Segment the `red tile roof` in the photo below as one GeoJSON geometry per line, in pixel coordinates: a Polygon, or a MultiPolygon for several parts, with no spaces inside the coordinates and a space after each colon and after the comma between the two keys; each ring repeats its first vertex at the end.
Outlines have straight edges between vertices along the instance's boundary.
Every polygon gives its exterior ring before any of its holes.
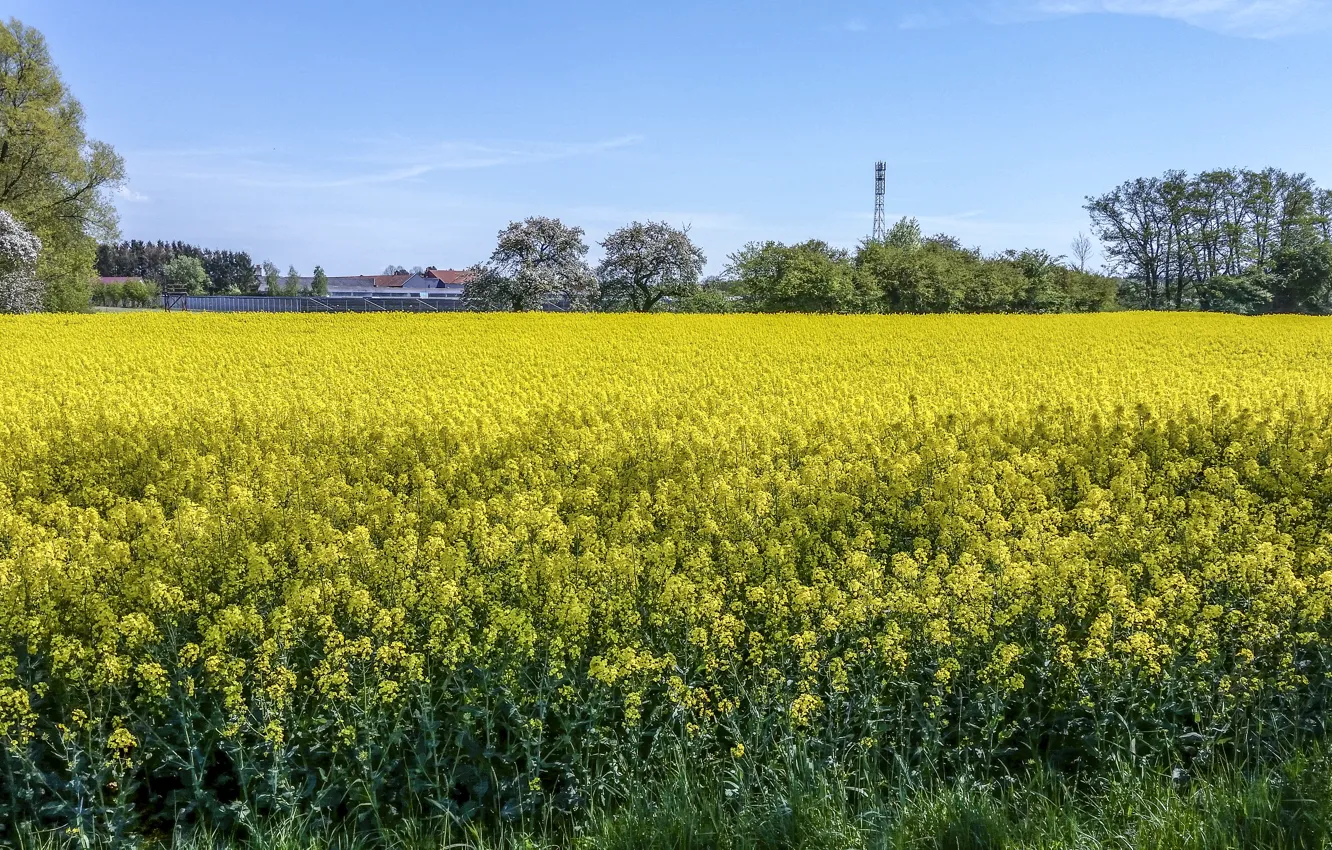
{"type": "Polygon", "coordinates": [[[374,287],[402,287],[412,275],[381,275],[374,277],[374,287]]]}
{"type": "Polygon", "coordinates": [[[430,277],[438,280],[442,283],[449,284],[462,284],[466,282],[467,278],[467,271],[428,269],[425,273],[425,277],[430,277]]]}

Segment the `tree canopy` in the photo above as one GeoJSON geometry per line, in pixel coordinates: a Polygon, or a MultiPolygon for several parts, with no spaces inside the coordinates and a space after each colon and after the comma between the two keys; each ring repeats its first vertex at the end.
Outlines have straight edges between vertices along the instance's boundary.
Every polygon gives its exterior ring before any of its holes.
{"type": "Polygon", "coordinates": [[[208,294],[252,294],[258,292],[258,273],[248,253],[225,250],[206,249],[183,242],[150,242],[133,240],[118,243],[99,245],[97,252],[97,272],[104,277],[136,277],[163,283],[162,269],[174,258],[181,255],[194,257],[200,261],[210,281],[208,294]]]}
{"type": "Polygon", "coordinates": [[[310,294],[316,296],[324,296],[328,295],[328,278],[322,266],[317,265],[314,270],[311,286],[310,294]]]}
{"type": "Polygon", "coordinates": [[[86,304],[98,239],[114,238],[118,221],[110,193],[124,180],[124,163],[109,144],[87,138],[83,108],[64,85],[41,33],[13,18],[0,27],[0,208],[9,212],[43,242],[35,273],[46,285],[47,308],[74,309],[86,304]]]}
{"type": "Polygon", "coordinates": [[[903,219],[894,226],[885,240],[864,242],[854,255],[816,240],[790,246],[775,242],[753,243],[732,256],[727,272],[739,303],[747,309],[762,311],[871,312],[933,313],[938,312],[1044,312],[1104,310],[1114,307],[1117,282],[1112,278],[1079,270],[1041,250],[1008,251],[991,257],[961,247],[957,240],[942,234],[924,238],[915,219],[903,219]]]}
{"type": "Polygon", "coordinates": [[[210,282],[201,262],[195,257],[181,254],[175,257],[162,268],[162,280],[169,291],[185,292],[192,295],[202,295],[208,291],[210,282]]]}
{"type": "Polygon", "coordinates": [[[557,302],[562,306],[586,306],[595,284],[595,278],[585,259],[589,249],[585,242],[583,229],[566,225],[556,218],[532,217],[520,222],[513,222],[499,233],[496,247],[489,260],[468,270],[465,298],[472,305],[483,308],[518,311],[535,310],[557,302]]]}
{"type": "Polygon", "coordinates": [[[680,299],[695,296],[706,259],[704,254],[689,238],[687,229],[672,227],[664,222],[634,222],[611,233],[600,243],[606,254],[597,271],[602,301],[605,306],[626,305],[634,311],[649,312],[664,298],[680,299]]]}
{"type": "Polygon", "coordinates": [[[752,243],[731,255],[727,272],[738,282],[741,300],[747,308],[762,312],[854,312],[867,308],[877,294],[860,292],[848,252],[831,246],[820,240],[809,241],[791,246],[776,242],[752,243]]]}
{"type": "Polygon", "coordinates": [[[1332,234],[1332,192],[1318,188],[1308,176],[1270,168],[1262,170],[1220,169],[1190,175],[1178,169],[1157,177],[1131,179],[1105,194],[1087,199],[1086,208],[1113,271],[1123,275],[1127,283],[1121,299],[1129,306],[1151,309],[1194,309],[1251,312],[1280,311],[1326,312],[1332,305],[1331,283],[1318,271],[1332,234]]]}

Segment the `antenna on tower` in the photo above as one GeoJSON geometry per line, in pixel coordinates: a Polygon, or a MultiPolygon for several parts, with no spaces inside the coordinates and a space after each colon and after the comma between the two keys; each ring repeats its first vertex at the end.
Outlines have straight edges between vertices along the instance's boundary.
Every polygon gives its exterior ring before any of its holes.
{"type": "Polygon", "coordinates": [[[875,208],[872,241],[877,242],[885,242],[887,237],[885,215],[886,175],[887,162],[880,161],[875,163],[875,208]]]}

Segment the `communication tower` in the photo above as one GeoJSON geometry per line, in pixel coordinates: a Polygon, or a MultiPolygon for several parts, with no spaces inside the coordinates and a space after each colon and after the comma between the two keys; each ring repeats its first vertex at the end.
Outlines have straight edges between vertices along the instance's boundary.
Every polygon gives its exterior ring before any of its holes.
{"type": "Polygon", "coordinates": [[[882,242],[886,240],[885,204],[886,186],[886,162],[880,161],[875,164],[875,208],[872,240],[876,242],[882,242]]]}

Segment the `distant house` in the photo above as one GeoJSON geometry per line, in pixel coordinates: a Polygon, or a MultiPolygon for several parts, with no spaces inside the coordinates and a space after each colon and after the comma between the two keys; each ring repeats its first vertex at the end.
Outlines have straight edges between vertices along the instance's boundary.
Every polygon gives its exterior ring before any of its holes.
{"type": "Polygon", "coordinates": [[[437,288],[446,293],[445,297],[461,298],[464,293],[467,276],[467,272],[455,270],[441,270],[431,267],[424,272],[424,276],[437,282],[437,288]]]}
{"type": "Polygon", "coordinates": [[[430,268],[423,272],[403,275],[392,275],[333,277],[328,278],[329,296],[382,298],[389,297],[461,298],[463,291],[464,272],[430,268]]]}

